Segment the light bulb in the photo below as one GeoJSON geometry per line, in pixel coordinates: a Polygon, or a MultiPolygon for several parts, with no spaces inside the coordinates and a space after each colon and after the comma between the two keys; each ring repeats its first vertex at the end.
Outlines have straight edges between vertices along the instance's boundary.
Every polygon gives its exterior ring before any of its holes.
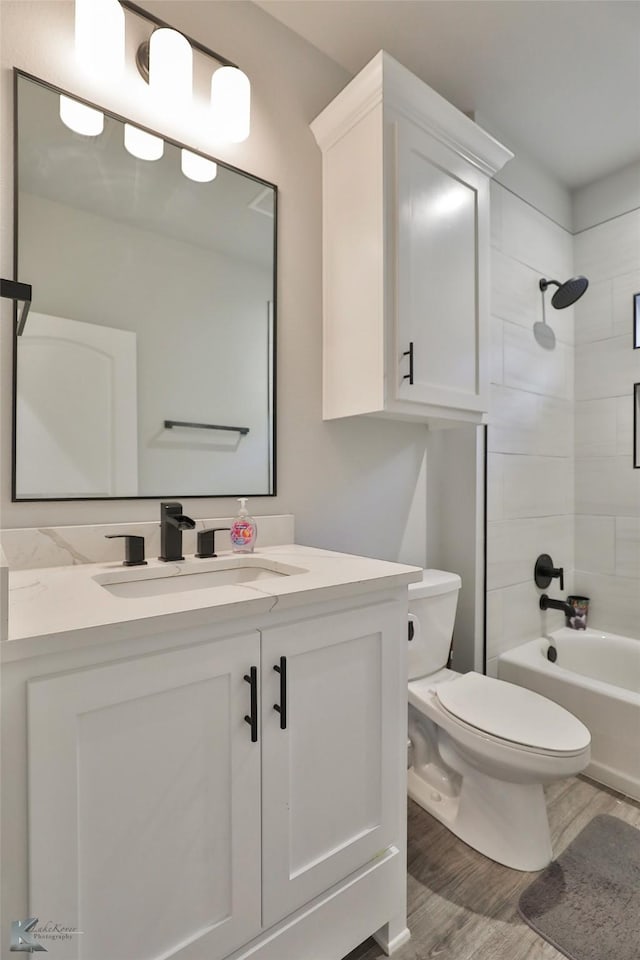
{"type": "Polygon", "coordinates": [[[124,68],[125,13],[118,0],[75,0],[75,50],[77,60],[86,71],[94,75],[107,76],[110,80],[120,77],[124,68]]]}
{"type": "Polygon", "coordinates": [[[160,28],[153,32],[149,41],[149,87],[154,96],[168,108],[183,109],[190,104],[192,92],[193,59],[191,46],[185,37],[175,30],[168,28],[160,28]]]}
{"type": "Polygon", "coordinates": [[[211,82],[211,108],[213,128],[213,134],[216,139],[232,142],[241,142],[249,137],[250,127],[250,83],[248,77],[236,67],[223,66],[214,72],[211,82]]]}
{"type": "Polygon", "coordinates": [[[87,136],[96,136],[102,133],[104,126],[104,117],[103,113],[67,96],[61,95],[59,109],[60,118],[65,125],[74,132],[87,136]]]}
{"type": "Polygon", "coordinates": [[[140,159],[150,161],[156,160],[161,158],[164,150],[164,141],[160,138],[146,132],[130,124],[125,123],[124,128],[124,145],[127,151],[134,156],[140,159]]]}
{"type": "Polygon", "coordinates": [[[181,165],[182,173],[188,178],[197,182],[209,182],[215,179],[217,172],[217,164],[213,161],[184,149],[181,150],[181,165]]]}

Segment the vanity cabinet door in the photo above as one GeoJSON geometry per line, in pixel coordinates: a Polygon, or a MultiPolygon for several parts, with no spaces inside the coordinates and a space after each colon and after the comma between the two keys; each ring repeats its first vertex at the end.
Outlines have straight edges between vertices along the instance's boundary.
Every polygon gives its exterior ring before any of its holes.
{"type": "Polygon", "coordinates": [[[265,926],[276,922],[367,863],[392,844],[399,828],[398,756],[406,749],[406,604],[396,601],[306,620],[262,632],[263,842],[263,919],[265,926]],[[286,685],[280,681],[286,669],[286,685]]]}
{"type": "Polygon", "coordinates": [[[397,264],[396,319],[397,365],[396,400],[476,412],[487,410],[488,376],[486,366],[487,340],[486,330],[487,304],[489,185],[487,177],[430,134],[399,116],[389,131],[396,133],[396,196],[397,264]]]}
{"type": "Polygon", "coordinates": [[[260,747],[244,717],[250,713],[251,690],[244,678],[259,661],[259,634],[255,631],[217,641],[31,681],[28,690],[30,915],[81,929],[67,943],[45,942],[50,956],[68,960],[156,960],[173,957],[183,960],[217,960],[260,931],[260,747]]]}

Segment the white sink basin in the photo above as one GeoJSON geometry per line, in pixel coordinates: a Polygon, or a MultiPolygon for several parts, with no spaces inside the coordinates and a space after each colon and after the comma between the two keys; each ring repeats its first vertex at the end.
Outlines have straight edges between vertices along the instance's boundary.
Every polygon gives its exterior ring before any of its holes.
{"type": "Polygon", "coordinates": [[[200,590],[306,573],[305,569],[262,558],[229,558],[210,561],[186,561],[183,565],[172,564],[166,568],[150,567],[121,570],[96,575],[93,579],[104,589],[115,596],[126,598],[144,598],[200,590]]]}

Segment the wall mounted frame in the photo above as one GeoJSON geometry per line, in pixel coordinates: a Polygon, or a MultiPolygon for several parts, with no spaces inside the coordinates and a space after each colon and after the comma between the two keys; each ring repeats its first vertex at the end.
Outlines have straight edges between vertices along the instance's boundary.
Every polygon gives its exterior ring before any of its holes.
{"type": "Polygon", "coordinates": [[[640,348],[640,293],[636,293],[633,298],[634,302],[633,321],[633,343],[634,349],[640,348]]]}

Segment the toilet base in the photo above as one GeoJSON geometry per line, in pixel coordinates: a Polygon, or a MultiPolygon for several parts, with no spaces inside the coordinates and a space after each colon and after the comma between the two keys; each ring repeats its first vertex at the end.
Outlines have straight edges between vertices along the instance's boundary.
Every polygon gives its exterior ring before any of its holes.
{"type": "Polygon", "coordinates": [[[454,797],[441,793],[412,767],[408,770],[408,795],[467,844],[491,859],[513,869],[524,871],[537,871],[547,866],[552,857],[551,843],[543,788],[541,784],[522,784],[507,782],[485,775],[458,757],[455,768],[461,775],[459,790],[454,797]]]}

